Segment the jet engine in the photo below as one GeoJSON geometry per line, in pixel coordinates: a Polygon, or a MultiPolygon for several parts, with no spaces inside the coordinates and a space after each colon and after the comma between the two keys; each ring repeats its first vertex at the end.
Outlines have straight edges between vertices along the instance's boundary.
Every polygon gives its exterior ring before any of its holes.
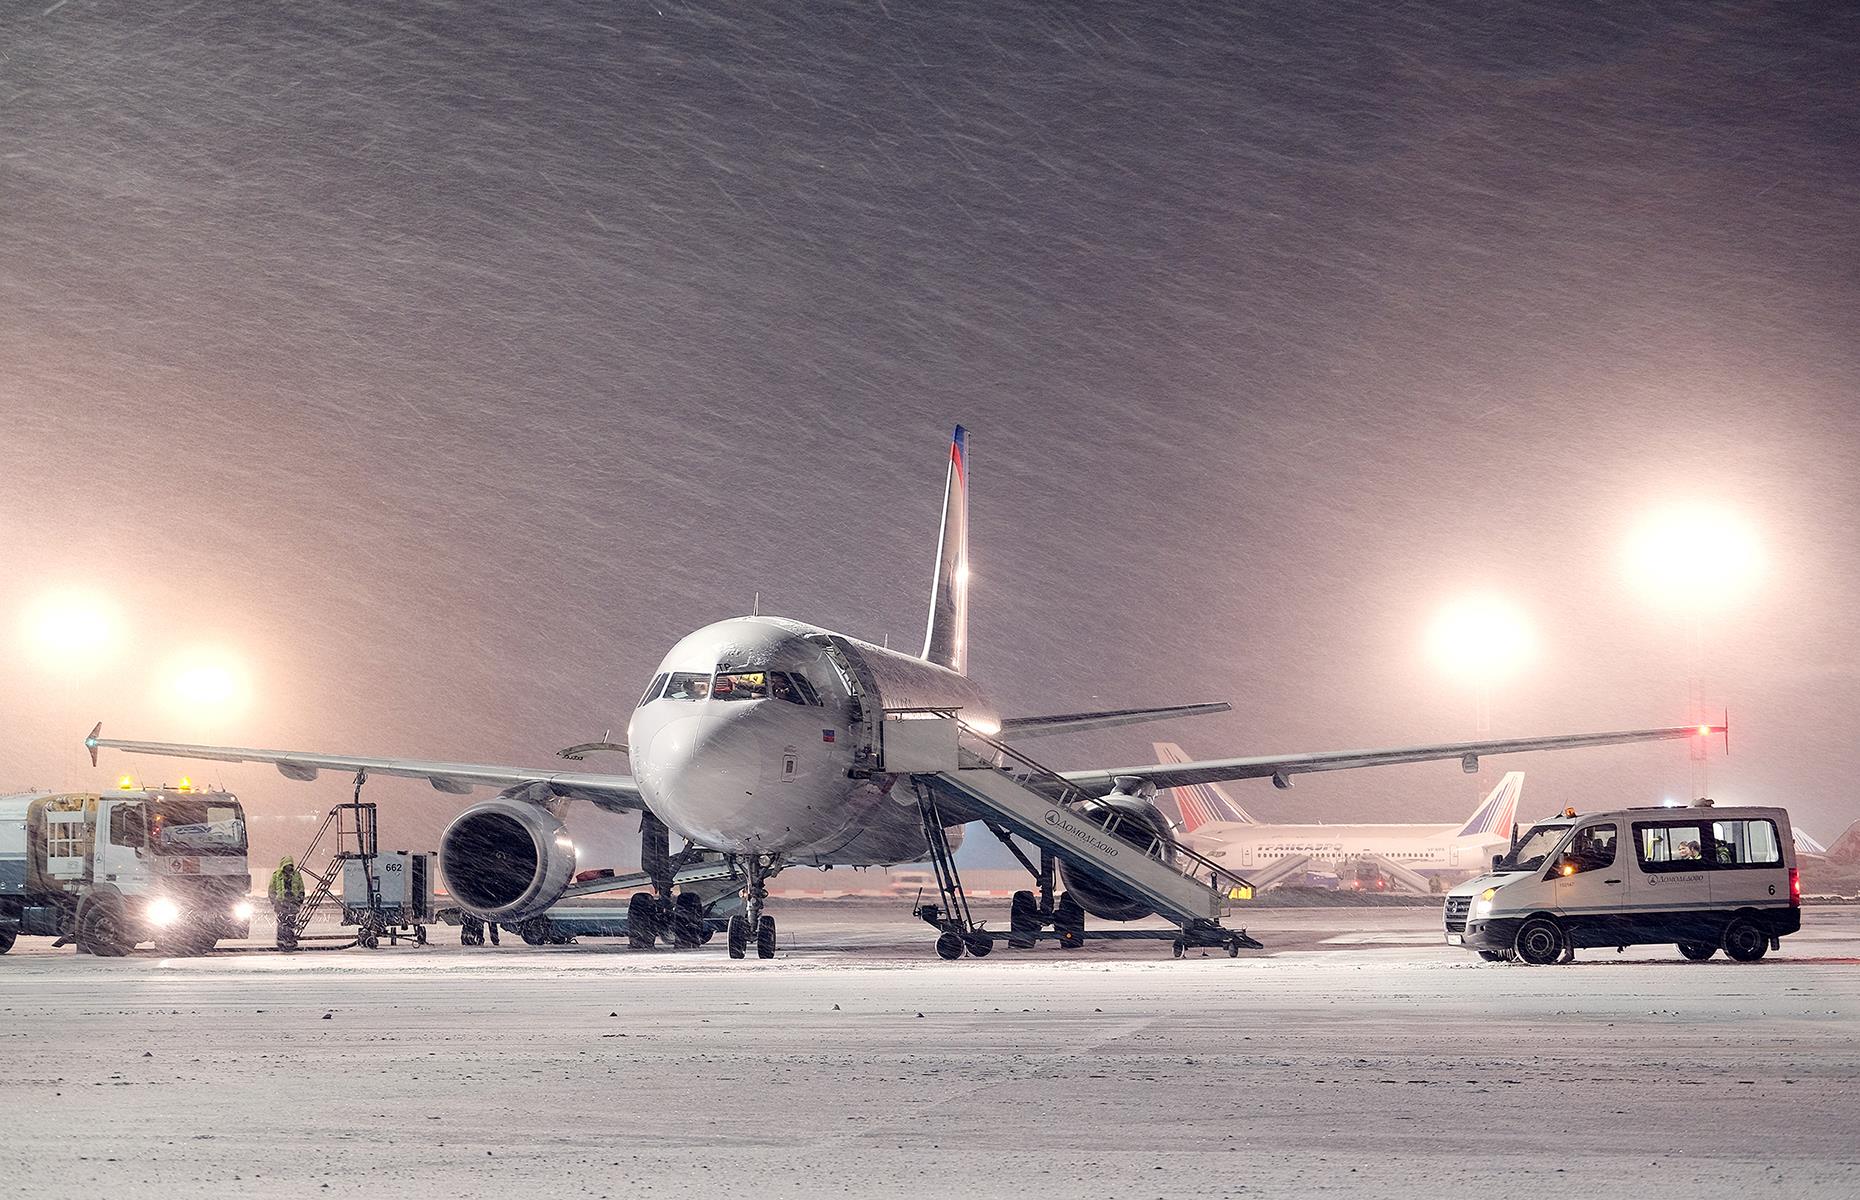
{"type": "Polygon", "coordinates": [[[440,843],[440,867],[449,893],[469,912],[485,920],[516,922],[540,914],[563,895],[576,869],[575,851],[564,824],[547,808],[524,797],[529,789],[515,789],[464,811],[443,832],[440,843]]]}
{"type": "MultiPolygon", "coordinates": [[[[1114,781],[1114,790],[1102,798],[1075,802],[1066,810],[1098,825],[1123,841],[1147,852],[1152,857],[1172,865],[1176,856],[1172,824],[1154,803],[1155,787],[1137,777],[1121,776],[1114,781]]],[[[1068,870],[1062,860],[1058,867],[1062,883],[1084,910],[1100,919],[1131,922],[1151,915],[1154,911],[1146,902],[1130,896],[1099,875],[1080,870],[1068,870]]]]}

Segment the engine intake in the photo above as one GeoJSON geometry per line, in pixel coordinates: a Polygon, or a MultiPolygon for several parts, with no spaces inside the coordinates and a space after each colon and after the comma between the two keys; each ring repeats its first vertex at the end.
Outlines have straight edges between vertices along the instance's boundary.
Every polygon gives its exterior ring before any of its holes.
{"type": "Polygon", "coordinates": [[[467,809],[444,830],[440,843],[440,868],[450,895],[467,911],[482,919],[513,922],[540,914],[563,895],[577,867],[574,850],[564,824],[545,807],[507,794],[467,809]]]}

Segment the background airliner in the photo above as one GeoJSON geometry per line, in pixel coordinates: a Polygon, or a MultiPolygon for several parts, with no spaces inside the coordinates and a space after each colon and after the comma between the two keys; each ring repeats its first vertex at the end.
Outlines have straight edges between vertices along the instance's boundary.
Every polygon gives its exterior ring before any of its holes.
{"type": "MultiPolygon", "coordinates": [[[[1259,822],[1215,782],[1172,787],[1165,798],[1178,811],[1177,837],[1196,851],[1238,871],[1260,887],[1299,882],[1307,871],[1320,868],[1336,874],[1346,887],[1359,880],[1386,880],[1406,889],[1429,891],[1432,877],[1457,879],[1487,870],[1492,856],[1508,847],[1525,773],[1509,772],[1462,823],[1333,824],[1283,824],[1259,822]],[[1358,872],[1357,866],[1372,868],[1372,872],[1358,872]]],[[[1190,762],[1182,747],[1172,743],[1152,744],[1160,762],[1190,762]]]]}
{"type": "MultiPolygon", "coordinates": [[[[462,795],[484,786],[501,789],[495,798],[470,806],[441,834],[441,868],[451,894],[467,910],[487,920],[514,923],[537,917],[564,895],[581,864],[561,815],[565,801],[582,798],[605,810],[641,813],[642,860],[656,879],[656,894],[638,893],[629,914],[644,922],[658,904],[657,929],[677,945],[695,945],[704,918],[694,894],[673,894],[667,830],[685,837],[693,853],[721,852],[742,870],[744,914],[729,917],[729,952],[741,957],[752,939],[761,958],[775,954],[775,921],[762,913],[766,878],[787,866],[870,866],[925,861],[943,822],[956,828],[981,816],[956,804],[942,809],[938,832],[925,827],[909,778],[884,771],[881,732],[887,711],[956,711],[967,725],[1007,740],[1223,710],[1223,703],[1003,719],[968,673],[969,528],[967,435],[959,425],[948,448],[946,486],[927,631],[922,653],[910,655],[796,620],[754,615],[713,623],[686,636],[668,651],[631,715],[626,746],[630,775],[312,752],[106,739],[94,728],[85,745],[143,754],[273,764],[289,779],[310,780],[323,770],[424,779],[442,793],[462,795]]],[[[1708,731],[1691,726],[1373,750],[1345,750],[1079,770],[1064,773],[1064,783],[1091,796],[1096,821],[1110,808],[1167,841],[1169,825],[1152,800],[1156,788],[1266,777],[1285,788],[1298,773],[1457,758],[1471,772],[1482,755],[1682,738],[1708,731]]],[[[1067,872],[1067,886],[1083,910],[1113,921],[1146,915],[1152,910],[1067,872]]]]}

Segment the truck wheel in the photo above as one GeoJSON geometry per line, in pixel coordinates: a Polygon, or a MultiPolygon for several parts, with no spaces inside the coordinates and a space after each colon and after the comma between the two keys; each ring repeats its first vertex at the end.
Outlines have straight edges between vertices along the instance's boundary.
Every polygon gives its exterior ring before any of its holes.
{"type": "Polygon", "coordinates": [[[1705,961],[1711,958],[1719,948],[1709,943],[1693,942],[1678,942],[1677,947],[1682,956],[1691,961],[1705,961]]]}
{"type": "Polygon", "coordinates": [[[1768,950],[1769,939],[1767,933],[1753,921],[1746,917],[1738,917],[1728,926],[1723,937],[1723,945],[1728,956],[1738,962],[1754,962],[1763,958],[1768,950]]]}
{"type": "Polygon", "coordinates": [[[97,957],[122,957],[133,947],[124,928],[122,901],[110,892],[87,896],[80,904],[76,917],[79,947],[97,957]]]}
{"type": "Polygon", "coordinates": [[[1520,961],[1532,965],[1546,965],[1556,962],[1565,950],[1565,939],[1562,931],[1555,921],[1547,918],[1535,918],[1528,921],[1520,928],[1515,941],[1515,951],[1520,961]]]}

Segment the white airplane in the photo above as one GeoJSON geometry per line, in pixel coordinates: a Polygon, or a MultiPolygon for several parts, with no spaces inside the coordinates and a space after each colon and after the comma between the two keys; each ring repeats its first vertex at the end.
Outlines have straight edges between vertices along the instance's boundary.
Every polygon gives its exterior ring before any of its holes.
{"type": "MultiPolygon", "coordinates": [[[[1283,880],[1305,868],[1321,864],[1331,867],[1362,863],[1419,890],[1428,890],[1429,876],[1467,876],[1488,870],[1493,855],[1508,849],[1525,773],[1509,772],[1499,782],[1463,823],[1335,824],[1276,824],[1259,822],[1214,782],[1174,787],[1167,795],[1178,813],[1177,836],[1196,851],[1238,871],[1261,888],[1283,880]]],[[[1185,763],[1191,760],[1181,747],[1172,743],[1152,744],[1161,763],[1185,763]]]]}
{"type": "MultiPolygon", "coordinates": [[[[920,655],[903,653],[799,621],[760,615],[725,620],[694,631],[669,650],[631,715],[625,747],[595,742],[562,755],[625,751],[632,771],[627,774],[102,738],[100,726],[86,739],[94,764],[98,748],[184,758],[274,764],[288,779],[311,780],[321,771],[426,779],[438,791],[459,796],[487,786],[500,792],[460,813],[441,836],[441,869],[453,898],[471,915],[504,925],[537,920],[570,891],[579,863],[560,813],[565,801],[580,798],[608,811],[641,813],[642,860],[655,890],[632,897],[636,946],[663,937],[681,946],[707,939],[706,920],[723,910],[673,878],[722,858],[746,912],[728,918],[730,953],[740,958],[752,939],[761,958],[775,953],[774,919],[761,913],[768,875],[788,867],[877,866],[945,859],[962,826],[991,816],[968,792],[938,785],[952,776],[888,770],[883,730],[903,717],[956,714],[969,745],[990,734],[981,762],[1003,763],[1013,753],[1004,743],[1036,736],[1226,710],[1221,703],[1031,717],[1001,717],[968,674],[967,616],[970,591],[967,435],[959,426],[951,442],[927,633],[920,655]],[[676,857],[669,854],[667,826],[691,844],[676,857]],[[941,805],[924,799],[926,788],[940,790],[941,805]]],[[[1471,772],[1481,755],[1674,739],[1716,731],[1716,727],[1684,727],[1368,750],[1330,751],[1030,774],[1020,758],[1016,778],[1044,791],[1049,839],[1075,853],[1054,853],[1080,931],[1085,911],[1113,921],[1147,915],[1154,907],[1107,883],[1105,868],[1120,852],[1106,834],[1114,827],[1143,853],[1168,858],[1174,845],[1153,799],[1155,788],[1267,777],[1286,788],[1297,773],[1457,758],[1471,772]],[[1096,836],[1073,817],[1084,817],[1099,827],[1096,836]]],[[[1039,915],[1069,945],[1058,919],[1043,907],[1039,915]]],[[[1044,832],[1031,821],[1017,828],[1022,836],[1044,832]]],[[[992,942],[967,942],[978,955],[992,942]]]]}

